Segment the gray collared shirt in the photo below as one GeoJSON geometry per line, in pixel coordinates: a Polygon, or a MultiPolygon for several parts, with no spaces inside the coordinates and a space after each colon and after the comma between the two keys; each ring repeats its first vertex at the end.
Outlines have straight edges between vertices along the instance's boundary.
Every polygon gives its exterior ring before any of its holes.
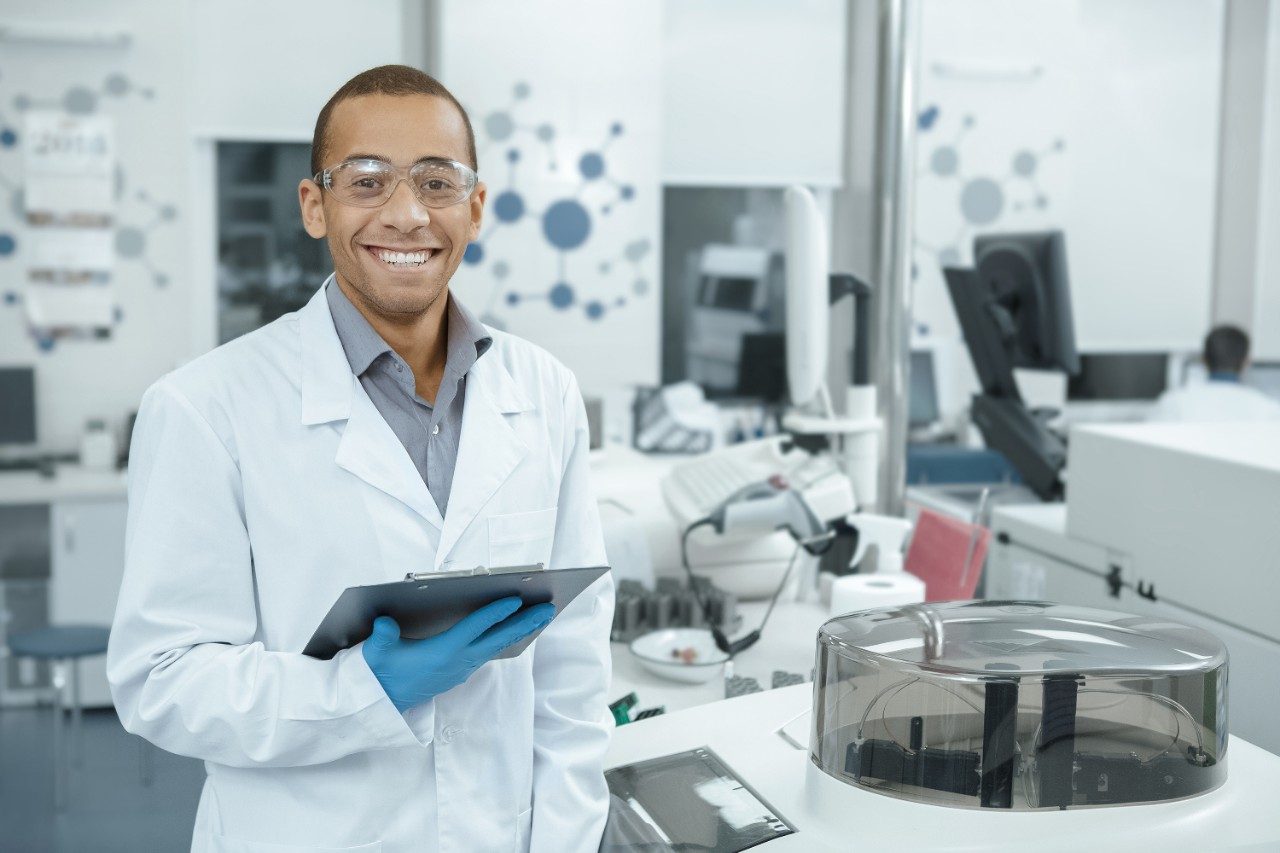
{"type": "Polygon", "coordinates": [[[387,344],[332,279],[327,286],[327,299],[336,330],[354,375],[406,450],[443,516],[446,511],[457,458],[468,371],[493,343],[489,332],[450,292],[447,305],[447,347],[444,374],[433,405],[417,394],[414,373],[405,360],[387,344]]]}

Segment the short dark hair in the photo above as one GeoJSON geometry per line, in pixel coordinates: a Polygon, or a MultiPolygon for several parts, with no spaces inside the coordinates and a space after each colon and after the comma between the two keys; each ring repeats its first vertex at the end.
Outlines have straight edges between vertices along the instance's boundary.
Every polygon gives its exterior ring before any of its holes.
{"type": "Polygon", "coordinates": [[[357,97],[375,94],[398,96],[425,95],[443,98],[452,104],[462,116],[466,130],[469,165],[474,169],[478,168],[474,132],[467,112],[451,92],[435,78],[417,69],[403,65],[386,65],[368,69],[352,78],[336,91],[319,113],[313,135],[310,164],[313,176],[324,168],[323,161],[332,111],[340,102],[357,97]]]}
{"type": "Polygon", "coordinates": [[[1203,356],[1207,369],[1212,373],[1241,373],[1248,356],[1250,343],[1248,335],[1241,329],[1232,325],[1219,325],[1211,330],[1205,338],[1203,356]]]}

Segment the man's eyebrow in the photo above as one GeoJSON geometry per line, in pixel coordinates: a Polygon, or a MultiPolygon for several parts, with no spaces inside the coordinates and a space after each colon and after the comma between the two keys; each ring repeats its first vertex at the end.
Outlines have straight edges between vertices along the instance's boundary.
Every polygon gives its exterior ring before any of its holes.
{"type": "MultiPolygon", "coordinates": [[[[357,152],[346,156],[342,162],[365,159],[370,160],[376,160],[387,163],[393,163],[392,159],[384,155],[373,153],[361,153],[357,152]]],[[[425,162],[434,161],[452,161],[453,158],[441,155],[426,155],[417,159],[412,165],[425,162]]]]}

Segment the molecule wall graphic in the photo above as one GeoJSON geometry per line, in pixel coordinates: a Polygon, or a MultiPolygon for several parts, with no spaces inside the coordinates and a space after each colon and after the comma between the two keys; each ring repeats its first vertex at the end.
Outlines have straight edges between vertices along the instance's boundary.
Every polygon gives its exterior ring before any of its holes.
{"type": "MultiPolygon", "coordinates": [[[[957,201],[962,224],[950,242],[932,246],[917,237],[914,248],[934,257],[940,268],[961,263],[961,247],[978,229],[993,224],[1008,210],[1016,212],[1028,209],[1045,210],[1051,202],[1036,180],[1042,159],[1065,150],[1065,142],[1060,138],[1043,150],[1019,149],[1012,154],[1007,173],[996,176],[965,173],[962,162],[961,145],[968,131],[977,124],[973,115],[964,115],[950,140],[940,142],[930,149],[924,144],[920,150],[928,152],[927,166],[921,179],[930,178],[959,183],[957,201]]],[[[917,122],[923,140],[934,135],[942,115],[941,107],[930,105],[919,113],[917,122]]],[[[918,270],[913,265],[913,278],[918,270]]]]}
{"type": "MultiPolygon", "coordinates": [[[[558,256],[558,278],[535,292],[506,289],[504,284],[513,271],[506,260],[494,259],[489,268],[498,282],[482,319],[501,326],[494,312],[500,297],[504,305],[512,309],[531,301],[544,300],[561,312],[579,306],[588,320],[600,320],[609,310],[625,307],[628,297],[624,292],[609,298],[583,294],[584,287],[571,281],[568,269],[571,254],[585,245],[597,233],[600,217],[607,217],[616,206],[635,199],[635,187],[617,179],[609,173],[607,156],[610,144],[625,133],[621,122],[612,123],[598,148],[583,152],[573,165],[578,183],[572,195],[556,199],[542,210],[535,210],[517,182],[519,167],[527,152],[517,143],[524,138],[531,140],[533,150],[546,156],[548,171],[560,170],[553,145],[557,131],[551,123],[525,124],[517,121],[516,108],[532,93],[529,84],[521,82],[513,86],[513,100],[506,108],[487,114],[480,123],[484,134],[496,146],[505,146],[506,186],[492,195],[486,225],[478,239],[467,247],[463,262],[474,267],[486,263],[494,251],[495,234],[500,244],[502,231],[529,222],[558,256]],[[589,190],[594,201],[584,199],[589,190]]],[[[609,275],[622,263],[628,264],[632,274],[628,294],[641,298],[649,292],[649,283],[641,274],[641,263],[652,248],[648,238],[629,241],[618,256],[598,264],[600,274],[609,275]]]]}
{"type": "MultiPolygon", "coordinates": [[[[52,110],[60,109],[71,115],[90,115],[98,111],[105,99],[135,96],[148,100],[155,99],[155,90],[138,86],[124,74],[112,73],[105,78],[99,88],[76,84],[57,97],[39,97],[26,93],[15,94],[9,102],[14,112],[19,114],[31,109],[52,110]]],[[[156,200],[142,187],[132,192],[132,198],[149,210],[150,214],[142,224],[118,224],[115,235],[115,247],[118,257],[136,262],[145,267],[155,287],[166,287],[169,283],[168,275],[156,268],[147,255],[149,233],[160,225],[174,221],[178,215],[177,206],[156,200]]],[[[0,170],[0,190],[9,194],[9,210],[16,222],[24,221],[26,214],[23,189],[17,178],[0,170]]],[[[0,151],[16,149],[20,141],[19,125],[4,110],[0,100],[0,151]]],[[[18,251],[18,238],[12,229],[0,225],[0,262],[12,260],[18,251]]],[[[115,196],[118,202],[126,196],[126,177],[123,167],[116,165],[115,196]]],[[[42,351],[52,350],[55,338],[40,330],[35,340],[42,351]]],[[[17,290],[7,290],[0,301],[7,306],[19,306],[22,298],[17,290]]],[[[114,319],[117,324],[123,320],[123,310],[117,306],[114,311],[114,319]]]]}

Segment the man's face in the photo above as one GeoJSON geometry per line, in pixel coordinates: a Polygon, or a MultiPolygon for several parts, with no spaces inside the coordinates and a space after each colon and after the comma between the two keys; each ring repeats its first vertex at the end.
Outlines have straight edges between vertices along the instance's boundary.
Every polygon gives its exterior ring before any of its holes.
{"type": "MultiPolygon", "coordinates": [[[[447,285],[462,260],[467,244],[478,236],[486,190],[480,182],[468,199],[446,208],[428,208],[419,201],[407,181],[402,182],[381,207],[366,208],[341,203],[309,179],[300,182],[299,195],[304,225],[310,236],[326,238],[338,277],[370,308],[386,318],[409,320],[421,315],[447,291],[447,285]],[[426,263],[407,269],[380,259],[379,251],[428,253],[426,263]]],[[[373,157],[404,169],[423,158],[446,158],[470,165],[465,124],[459,111],[444,98],[424,95],[395,96],[369,95],[341,101],[332,112],[322,163],[326,169],[353,157],[373,157]]]]}

